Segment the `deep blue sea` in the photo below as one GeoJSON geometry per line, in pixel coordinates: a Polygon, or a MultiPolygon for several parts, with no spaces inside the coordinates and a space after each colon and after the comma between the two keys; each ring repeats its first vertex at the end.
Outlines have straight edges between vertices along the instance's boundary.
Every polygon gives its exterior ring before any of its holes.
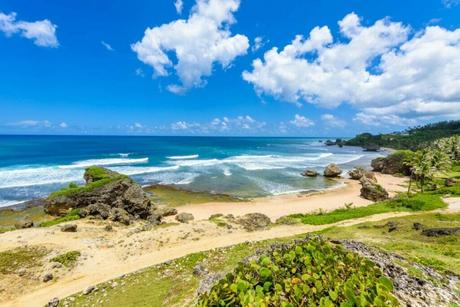
{"type": "Polygon", "coordinates": [[[366,152],[356,147],[325,146],[322,142],[328,138],[255,138],[233,137],[146,137],[124,136],[0,136],[0,207],[11,205],[28,200],[41,197],[72,182],[81,183],[85,167],[92,165],[101,165],[130,176],[142,185],[153,183],[172,184],[191,190],[225,193],[241,197],[252,197],[330,188],[337,184],[322,177],[312,178],[303,178],[299,173],[306,168],[315,168],[320,171],[328,164],[333,162],[340,165],[346,170],[358,165],[366,165],[379,154],[366,152]]]}

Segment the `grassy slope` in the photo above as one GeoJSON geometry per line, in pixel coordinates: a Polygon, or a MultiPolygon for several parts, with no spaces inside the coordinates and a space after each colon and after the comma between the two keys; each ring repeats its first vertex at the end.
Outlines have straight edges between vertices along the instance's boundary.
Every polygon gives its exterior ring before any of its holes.
{"type": "Polygon", "coordinates": [[[421,223],[426,227],[460,227],[460,214],[452,214],[426,213],[398,218],[394,218],[386,221],[366,223],[348,227],[334,227],[318,232],[327,237],[337,239],[355,239],[391,252],[395,252],[414,261],[434,268],[442,271],[447,270],[460,274],[460,236],[454,235],[439,237],[429,237],[422,235],[420,231],[413,230],[413,223],[417,222],[421,223]],[[383,226],[390,220],[398,223],[397,230],[388,233],[388,228],[383,226]]]}
{"type": "Polygon", "coordinates": [[[391,200],[381,202],[364,207],[348,208],[337,209],[330,212],[321,212],[309,214],[295,214],[280,218],[277,222],[282,223],[291,223],[300,222],[306,224],[319,225],[330,224],[345,220],[364,217],[376,214],[391,212],[406,212],[425,211],[443,208],[447,206],[438,195],[422,194],[417,194],[410,197],[403,195],[391,200]]]}
{"type": "MultiPolygon", "coordinates": [[[[233,269],[239,261],[252,254],[257,250],[275,243],[288,242],[303,236],[239,244],[231,247],[192,254],[164,264],[155,266],[114,280],[120,285],[112,289],[111,282],[98,285],[99,290],[89,295],[77,294],[73,296],[74,300],[68,306],[90,306],[94,304],[98,306],[182,306],[189,304],[199,285],[199,278],[193,274],[193,267],[200,263],[211,272],[225,273],[233,269]]],[[[412,229],[413,222],[420,222],[427,227],[447,227],[460,226],[460,214],[425,213],[390,220],[398,222],[398,230],[389,233],[385,225],[387,221],[368,223],[347,227],[333,227],[320,232],[323,236],[341,239],[355,239],[386,250],[408,257],[412,260],[440,270],[449,270],[460,274],[460,238],[456,236],[449,236],[438,238],[432,238],[423,236],[418,232],[412,229]]],[[[401,261],[401,265],[407,266],[410,273],[423,279],[423,274],[409,262],[401,261]]],[[[70,300],[62,300],[62,305],[70,300]]]]}

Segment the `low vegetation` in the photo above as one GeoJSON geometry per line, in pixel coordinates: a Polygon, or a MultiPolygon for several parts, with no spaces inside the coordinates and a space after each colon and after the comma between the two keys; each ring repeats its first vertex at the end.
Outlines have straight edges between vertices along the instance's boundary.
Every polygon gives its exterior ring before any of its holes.
{"type": "Polygon", "coordinates": [[[372,262],[355,254],[345,251],[341,246],[334,246],[319,239],[314,239],[276,248],[259,258],[248,263],[242,263],[233,271],[212,288],[210,292],[202,295],[198,301],[198,306],[331,306],[339,305],[346,306],[393,306],[398,305],[398,301],[391,293],[393,286],[391,281],[383,275],[379,268],[372,262]]]}
{"type": "Polygon", "coordinates": [[[372,246],[377,247],[389,252],[394,252],[413,261],[433,268],[440,271],[451,271],[460,275],[460,236],[455,234],[437,237],[430,237],[423,235],[421,231],[414,228],[414,223],[418,223],[422,225],[422,229],[438,227],[460,227],[460,214],[424,213],[420,214],[390,219],[378,222],[368,222],[348,227],[331,227],[318,233],[332,239],[344,239],[357,240],[372,246]],[[387,222],[392,222],[396,225],[396,229],[390,232],[387,226],[387,222]]]}
{"type": "Polygon", "coordinates": [[[116,173],[109,172],[107,169],[100,167],[96,166],[92,166],[85,169],[85,178],[89,177],[92,178],[92,182],[90,182],[85,185],[80,186],[74,183],[70,183],[68,186],[61,189],[50,194],[48,198],[54,198],[64,196],[69,196],[80,193],[93,191],[95,189],[105,185],[111,182],[122,179],[127,179],[132,180],[128,176],[116,173]]]}
{"type": "Polygon", "coordinates": [[[427,144],[439,139],[454,136],[460,135],[460,121],[446,121],[412,128],[405,131],[386,134],[373,135],[369,133],[360,134],[346,142],[347,145],[356,146],[379,145],[377,146],[390,147],[396,149],[407,149],[416,150],[423,147],[427,144]]]}
{"type": "Polygon", "coordinates": [[[0,274],[9,274],[16,273],[20,269],[25,269],[41,265],[43,257],[49,253],[45,248],[39,247],[23,247],[10,250],[0,252],[0,274]]]}
{"type": "Polygon", "coordinates": [[[48,227],[56,225],[62,223],[77,220],[81,218],[80,215],[80,209],[76,208],[77,209],[72,209],[65,215],[61,217],[55,218],[51,220],[47,221],[45,221],[39,224],[40,227],[48,227]]]}
{"type": "Polygon", "coordinates": [[[78,251],[70,251],[52,258],[50,261],[53,262],[57,262],[65,266],[66,267],[71,267],[75,265],[81,255],[82,254],[78,251]]]}
{"type": "Polygon", "coordinates": [[[438,195],[426,194],[419,193],[412,195],[400,195],[392,199],[363,207],[347,207],[328,212],[321,211],[319,212],[308,214],[295,214],[280,218],[277,223],[288,224],[297,222],[306,224],[317,225],[331,224],[345,220],[360,218],[376,214],[391,212],[407,212],[426,211],[444,208],[447,206],[438,195]]]}

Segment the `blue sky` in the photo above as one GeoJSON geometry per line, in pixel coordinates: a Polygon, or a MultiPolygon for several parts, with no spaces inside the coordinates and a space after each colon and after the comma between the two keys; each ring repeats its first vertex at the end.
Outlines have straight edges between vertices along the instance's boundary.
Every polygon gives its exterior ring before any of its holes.
{"type": "Polygon", "coordinates": [[[379,132],[399,130],[409,126],[447,119],[460,119],[460,29],[460,3],[454,0],[404,1],[327,0],[304,1],[194,0],[70,1],[52,0],[2,0],[0,6],[0,133],[15,134],[100,134],[211,135],[350,136],[363,131],[379,132]],[[294,42],[296,35],[303,35],[294,42]]]}

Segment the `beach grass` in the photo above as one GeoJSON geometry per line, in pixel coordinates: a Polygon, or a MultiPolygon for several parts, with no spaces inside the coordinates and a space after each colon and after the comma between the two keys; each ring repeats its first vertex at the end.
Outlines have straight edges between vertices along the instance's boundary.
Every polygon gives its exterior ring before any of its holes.
{"type": "Polygon", "coordinates": [[[82,254],[78,251],[70,251],[52,258],[50,261],[53,262],[57,262],[65,266],[66,267],[73,267],[76,263],[81,255],[82,254]]]}
{"type": "Polygon", "coordinates": [[[61,223],[66,222],[77,220],[81,218],[80,215],[80,209],[76,208],[77,209],[72,209],[64,216],[55,218],[51,220],[47,221],[45,221],[39,224],[40,227],[48,227],[56,225],[61,223]]]}
{"type": "Polygon", "coordinates": [[[201,192],[185,190],[174,186],[166,185],[152,185],[144,188],[145,191],[152,194],[151,198],[154,202],[162,204],[173,207],[189,204],[199,204],[215,202],[238,202],[242,199],[225,194],[218,194],[206,192],[201,192]]]}
{"type": "Polygon", "coordinates": [[[20,269],[25,269],[41,265],[43,257],[49,253],[45,248],[39,247],[22,247],[14,249],[0,252],[0,274],[10,274],[15,272],[20,269]]]}
{"type": "Polygon", "coordinates": [[[414,229],[413,224],[417,222],[422,224],[424,228],[443,227],[460,227],[460,214],[424,213],[413,215],[385,220],[377,222],[369,222],[347,227],[331,227],[317,233],[332,239],[346,239],[357,240],[386,251],[396,253],[413,261],[433,268],[440,271],[451,271],[460,275],[460,236],[456,235],[450,235],[438,237],[429,237],[421,234],[421,231],[414,229]],[[397,226],[395,231],[389,232],[387,227],[383,226],[389,221],[396,222],[397,226]]]}
{"type": "Polygon", "coordinates": [[[407,212],[426,211],[445,208],[447,206],[442,200],[439,195],[434,195],[426,193],[417,193],[419,194],[410,195],[402,194],[392,199],[362,207],[351,207],[349,206],[328,212],[321,211],[308,214],[295,214],[282,217],[276,223],[284,224],[303,223],[313,225],[320,225],[331,224],[342,221],[351,219],[360,218],[372,215],[393,212],[407,212]]]}

